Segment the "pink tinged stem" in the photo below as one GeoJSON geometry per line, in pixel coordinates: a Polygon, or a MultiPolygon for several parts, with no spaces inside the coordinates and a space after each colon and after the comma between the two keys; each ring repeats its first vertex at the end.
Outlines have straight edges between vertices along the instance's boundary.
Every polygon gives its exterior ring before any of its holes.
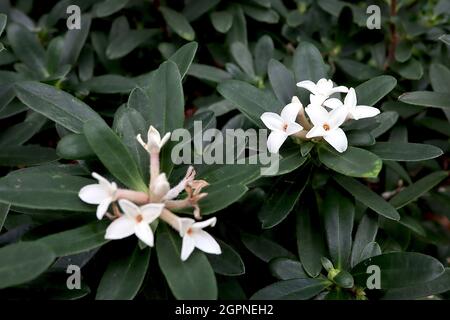
{"type": "Polygon", "coordinates": [[[160,216],[158,217],[167,223],[174,229],[177,231],[180,231],[179,217],[174,214],[170,211],[164,208],[160,216]]]}
{"type": "Polygon", "coordinates": [[[313,127],[312,126],[307,118],[306,119],[305,113],[303,107],[299,112],[297,116],[297,120],[300,125],[306,130],[309,130],[313,127]]]}
{"type": "Polygon", "coordinates": [[[134,203],[139,204],[147,204],[149,201],[149,195],[143,192],[141,192],[130,190],[122,189],[118,189],[116,193],[116,198],[119,199],[125,199],[129,200],[134,203]]]}

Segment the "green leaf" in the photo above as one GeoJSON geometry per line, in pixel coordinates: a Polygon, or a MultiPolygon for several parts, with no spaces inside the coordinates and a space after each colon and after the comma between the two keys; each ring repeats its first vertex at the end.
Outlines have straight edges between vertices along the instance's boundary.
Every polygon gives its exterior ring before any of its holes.
{"type": "Polygon", "coordinates": [[[82,22],[81,27],[78,31],[78,29],[68,30],[64,38],[64,43],[63,47],[64,49],[61,54],[60,61],[60,65],[67,65],[65,64],[73,65],[77,62],[80,54],[84,46],[90,31],[91,22],[91,18],[90,14],[83,14],[80,18],[82,22]]]}
{"type": "Polygon", "coordinates": [[[253,62],[253,58],[247,46],[244,44],[240,42],[236,42],[232,44],[230,49],[232,57],[241,68],[250,78],[254,78],[255,76],[255,72],[253,62]]]}
{"type": "Polygon", "coordinates": [[[196,20],[204,14],[209,11],[217,5],[220,1],[221,0],[197,0],[195,1],[191,1],[187,2],[185,7],[183,10],[183,15],[189,20],[187,21],[192,21],[196,20]]]}
{"type": "Polygon", "coordinates": [[[368,259],[372,257],[380,255],[382,252],[380,246],[375,242],[371,242],[366,245],[361,253],[361,261],[368,259]]]}
{"type": "MultiPolygon", "coordinates": [[[[184,97],[180,74],[175,63],[171,61],[166,61],[159,67],[151,81],[148,93],[150,101],[151,111],[149,116],[151,124],[160,132],[161,136],[176,129],[183,127],[184,119],[184,97]]],[[[169,175],[173,165],[170,159],[171,147],[171,143],[169,143],[163,148],[161,160],[164,172],[169,175]]]]}
{"type": "Polygon", "coordinates": [[[2,147],[2,151],[0,154],[0,166],[26,166],[37,165],[52,162],[58,160],[59,158],[56,154],[55,150],[51,148],[47,148],[35,145],[29,145],[25,146],[12,146],[2,147]]]}
{"type": "Polygon", "coordinates": [[[411,285],[406,287],[387,290],[381,299],[388,300],[409,300],[428,297],[428,296],[442,293],[446,292],[450,290],[450,269],[446,268],[444,273],[432,280],[421,284],[411,285]]]}
{"type": "Polygon", "coordinates": [[[175,298],[180,299],[216,299],[218,294],[216,281],[214,272],[204,253],[197,249],[191,255],[184,263],[180,258],[181,250],[181,240],[179,235],[166,227],[162,230],[158,231],[156,243],[156,248],[159,265],[175,298]]]}
{"type": "Polygon", "coordinates": [[[187,73],[188,75],[204,80],[219,83],[223,81],[227,80],[231,78],[231,75],[227,72],[221,69],[207,65],[193,63],[189,69],[187,73]]]}
{"type": "Polygon", "coordinates": [[[212,23],[215,30],[222,33],[226,33],[231,28],[233,21],[233,15],[231,14],[227,11],[215,11],[211,13],[210,18],[212,23]]]}
{"type": "Polygon", "coordinates": [[[287,258],[276,258],[270,261],[269,267],[273,276],[280,280],[287,280],[304,278],[308,278],[308,276],[303,269],[302,265],[299,261],[287,258]]]}
{"type": "Polygon", "coordinates": [[[384,76],[379,76],[369,80],[361,84],[355,88],[357,99],[359,105],[364,105],[373,106],[385,96],[394,89],[397,83],[396,79],[391,76],[384,76]]]}
{"type": "Polygon", "coordinates": [[[434,91],[439,92],[445,93],[448,92],[448,84],[450,81],[450,69],[443,65],[438,63],[432,63],[430,64],[429,75],[431,84],[434,91]]]}
{"type": "MultiPolygon", "coordinates": [[[[145,181],[148,181],[149,175],[149,154],[140,144],[135,137],[139,134],[145,135],[144,133],[149,129],[142,115],[135,109],[128,107],[122,107],[116,112],[114,122],[114,129],[121,138],[123,143],[125,144],[138,167],[141,175],[145,181]]],[[[133,105],[133,101],[130,94],[128,105],[129,106],[133,105]]],[[[138,92],[139,88],[132,91],[134,92],[138,92]]]]}
{"type": "Polygon", "coordinates": [[[288,280],[277,282],[266,287],[260,290],[253,295],[250,299],[253,300],[306,300],[311,298],[315,296],[321,292],[330,285],[329,281],[325,279],[291,279],[293,280],[288,280]]]}
{"type": "Polygon", "coordinates": [[[36,82],[30,82],[20,82],[15,85],[15,89],[18,97],[21,101],[31,109],[43,115],[61,125],[71,131],[77,133],[81,133],[84,123],[91,119],[101,119],[99,115],[86,104],[69,94],[65,92],[48,85],[36,82]]]}
{"type": "Polygon", "coordinates": [[[354,60],[348,59],[340,59],[336,61],[336,62],[339,67],[346,73],[351,77],[360,80],[365,80],[373,78],[381,74],[380,70],[368,65],[354,60]]]}
{"type": "Polygon", "coordinates": [[[419,161],[431,159],[441,156],[443,154],[442,150],[432,145],[413,143],[389,142],[378,142],[373,146],[366,148],[370,151],[374,153],[384,160],[403,161],[419,161]]]}
{"type": "Polygon", "coordinates": [[[364,204],[371,209],[381,215],[389,219],[396,220],[400,220],[400,215],[392,205],[387,202],[381,197],[367,187],[362,184],[356,180],[345,176],[340,175],[336,175],[332,178],[346,190],[350,193],[359,201],[364,204]]]}
{"type": "Polygon", "coordinates": [[[301,262],[306,272],[312,277],[317,277],[322,269],[321,258],[326,255],[325,241],[323,237],[318,218],[315,212],[308,206],[301,204],[297,213],[297,225],[296,229],[298,252],[301,262]]]}
{"type": "Polygon", "coordinates": [[[2,231],[4,223],[5,222],[10,208],[10,204],[4,203],[0,203],[0,232],[2,231]]]}
{"type": "Polygon", "coordinates": [[[323,206],[325,228],[330,255],[333,261],[334,265],[337,269],[347,269],[351,252],[352,240],[352,234],[354,215],[354,207],[351,201],[346,197],[333,189],[331,189],[326,195],[323,206]]]}
{"type": "Polygon", "coordinates": [[[76,228],[49,235],[38,240],[39,243],[43,243],[53,250],[56,256],[60,257],[82,253],[99,247],[110,241],[105,239],[105,234],[108,223],[107,221],[95,221],[95,222],[76,228]]]}
{"type": "Polygon", "coordinates": [[[450,94],[446,93],[433,92],[429,91],[417,91],[413,92],[403,93],[398,99],[403,102],[414,105],[437,108],[450,108],[450,94]]]}
{"type": "Polygon", "coordinates": [[[85,136],[81,134],[68,134],[61,139],[58,143],[56,151],[59,156],[64,159],[76,160],[85,159],[90,159],[95,158],[95,154],[88,142],[85,136]]]}
{"type": "Polygon", "coordinates": [[[107,17],[121,10],[128,4],[129,0],[105,0],[96,4],[94,7],[94,12],[96,16],[97,17],[102,18],[107,17]]]}
{"type": "Polygon", "coordinates": [[[280,103],[286,105],[290,103],[293,96],[295,96],[296,89],[296,85],[293,73],[277,60],[271,59],[268,65],[268,76],[273,90],[280,103]]]}
{"type": "Polygon", "coordinates": [[[372,135],[371,133],[359,130],[360,131],[351,131],[351,132],[347,134],[347,137],[349,145],[354,146],[370,146],[375,144],[375,139],[372,135]]]}
{"type": "Polygon", "coordinates": [[[134,160],[126,147],[119,138],[107,125],[104,121],[92,120],[86,123],[84,127],[84,133],[88,142],[92,149],[104,165],[117,179],[130,188],[141,191],[146,191],[147,187],[143,180],[138,168],[134,160]]]}
{"type": "Polygon", "coordinates": [[[245,186],[237,184],[233,185],[227,185],[217,184],[215,185],[211,185],[203,190],[208,193],[208,196],[201,200],[200,200],[199,204],[201,211],[202,215],[208,215],[214,213],[223,209],[227,207],[233,203],[239,200],[249,189],[245,186]]]}
{"type": "Polygon", "coordinates": [[[230,29],[227,34],[227,40],[226,40],[229,45],[235,42],[241,42],[248,45],[247,38],[247,28],[246,19],[243,11],[241,6],[236,5],[231,7],[230,11],[233,15],[233,22],[230,29]]]}
{"type": "Polygon", "coordinates": [[[326,78],[327,70],[321,54],[319,50],[312,44],[308,42],[301,42],[298,46],[294,54],[293,61],[293,67],[296,81],[309,80],[316,82],[322,78],[326,78]]]}
{"type": "Polygon", "coordinates": [[[0,249],[0,289],[18,285],[30,281],[34,279],[50,267],[54,260],[55,256],[51,249],[42,244],[34,242],[23,242],[6,246],[0,249]]]}
{"type": "Polygon", "coordinates": [[[269,262],[273,259],[281,257],[288,258],[296,258],[293,254],[278,244],[262,236],[257,236],[245,233],[241,237],[242,241],[246,248],[252,252],[257,257],[265,262],[269,262]]]}
{"type": "Polygon", "coordinates": [[[95,298],[97,300],[132,300],[137,294],[144,281],[150,261],[150,248],[140,249],[137,244],[129,249],[122,252],[109,263],[107,268],[100,281],[95,298]]]}
{"type": "Polygon", "coordinates": [[[0,36],[1,36],[3,32],[7,22],[7,15],[2,13],[0,15],[0,36]]]}
{"type": "Polygon", "coordinates": [[[128,78],[118,75],[109,74],[91,78],[87,81],[81,84],[81,88],[92,92],[104,94],[128,93],[135,88],[136,84],[134,81],[128,78]]]}
{"type": "Polygon", "coordinates": [[[418,253],[408,252],[394,252],[376,256],[363,261],[353,268],[352,273],[356,284],[365,287],[367,278],[372,274],[366,272],[368,266],[375,265],[379,267],[381,271],[381,289],[388,289],[405,287],[430,281],[442,275],[444,271],[443,265],[433,257],[418,253]]]}
{"type": "Polygon", "coordinates": [[[230,80],[220,84],[217,89],[221,95],[234,104],[245,115],[256,124],[262,127],[264,127],[260,117],[264,112],[278,112],[281,108],[280,103],[271,95],[267,92],[259,89],[245,82],[237,80],[230,80]]]}
{"type": "Polygon", "coordinates": [[[127,30],[116,37],[112,38],[106,49],[106,55],[110,60],[118,59],[124,57],[138,47],[146,43],[153,37],[157,36],[161,31],[157,29],[140,29],[138,30],[127,30]]]}
{"type": "Polygon", "coordinates": [[[220,240],[216,239],[221,247],[222,253],[218,255],[212,254],[206,255],[215,273],[227,276],[237,276],[245,274],[245,268],[244,263],[241,258],[239,254],[230,246],[224,242],[220,240]]]}
{"type": "Polygon", "coordinates": [[[344,153],[340,153],[329,147],[322,144],[318,149],[319,158],[322,163],[329,168],[344,175],[355,177],[363,177],[368,178],[373,177],[377,177],[382,167],[382,162],[380,158],[374,154],[366,150],[353,147],[349,147],[344,153]]]}
{"type": "Polygon", "coordinates": [[[374,118],[378,124],[378,126],[370,131],[370,134],[375,138],[379,137],[393,127],[397,121],[399,117],[398,113],[394,111],[388,111],[380,114],[374,118]]]}
{"type": "Polygon", "coordinates": [[[377,234],[378,228],[378,224],[377,220],[373,216],[369,214],[365,214],[362,218],[358,226],[354,239],[351,256],[351,267],[353,267],[357,264],[362,261],[361,257],[364,250],[368,244],[374,241],[377,234]]]}
{"type": "Polygon", "coordinates": [[[191,42],[184,45],[175,52],[169,59],[171,61],[175,63],[178,67],[181,77],[182,78],[184,78],[190,67],[193,60],[198,47],[198,43],[196,42],[191,42]]]}
{"type": "Polygon", "coordinates": [[[176,33],[182,38],[188,41],[194,40],[195,36],[195,32],[185,17],[181,14],[167,7],[159,7],[160,10],[166,22],[173,30],[176,33]]]}
{"type": "Polygon", "coordinates": [[[401,208],[406,205],[420,197],[429,191],[436,186],[442,181],[448,177],[448,173],[444,171],[438,171],[430,174],[407,187],[399,193],[392,198],[389,202],[393,206],[397,209],[401,208]]]}
{"type": "Polygon", "coordinates": [[[294,176],[282,177],[274,184],[267,196],[258,214],[258,218],[262,223],[262,228],[267,229],[272,228],[282,222],[293,209],[309,180],[308,173],[298,174],[294,176]]]}
{"type": "Polygon", "coordinates": [[[21,145],[27,141],[31,138],[37,133],[41,130],[47,120],[45,117],[37,113],[32,112],[24,121],[17,124],[8,128],[1,133],[0,134],[0,146],[15,145],[21,145]]]}
{"type": "Polygon", "coordinates": [[[15,54],[24,64],[41,78],[45,78],[49,76],[49,73],[46,67],[46,63],[45,50],[39,42],[38,37],[22,25],[13,23],[8,25],[7,34],[9,42],[15,54]]]}

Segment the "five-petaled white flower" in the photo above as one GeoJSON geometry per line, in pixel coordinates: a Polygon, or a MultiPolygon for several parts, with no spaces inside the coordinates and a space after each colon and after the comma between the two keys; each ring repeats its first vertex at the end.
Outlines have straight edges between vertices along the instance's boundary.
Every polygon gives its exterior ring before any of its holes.
{"type": "Polygon", "coordinates": [[[348,118],[358,120],[364,118],[368,118],[373,117],[379,114],[380,110],[376,108],[368,106],[362,105],[357,105],[357,99],[356,94],[354,88],[350,88],[350,89],[344,100],[343,104],[339,99],[333,98],[329,99],[324,102],[324,105],[332,109],[335,109],[344,105],[348,110],[348,118]]]}
{"type": "Polygon", "coordinates": [[[277,113],[267,112],[263,113],[260,118],[263,122],[271,131],[267,141],[267,145],[269,152],[273,153],[277,153],[283,143],[284,143],[288,136],[296,133],[304,129],[300,124],[295,122],[298,114],[303,107],[299,99],[294,96],[291,103],[285,106],[281,112],[281,115],[275,114],[277,113]]]}
{"type": "Polygon", "coordinates": [[[180,226],[180,236],[183,237],[182,247],[181,254],[181,260],[183,261],[187,260],[195,248],[197,248],[207,253],[214,254],[221,254],[221,248],[217,242],[210,234],[202,229],[208,226],[214,226],[217,220],[215,217],[201,222],[195,222],[195,220],[188,218],[179,218],[180,226]]]}
{"type": "Polygon", "coordinates": [[[309,80],[299,82],[297,85],[299,87],[305,88],[314,95],[309,97],[312,105],[320,105],[333,94],[340,92],[344,93],[348,92],[348,88],[344,86],[332,87],[334,86],[333,81],[322,78],[316,84],[309,80]]]}
{"type": "Polygon", "coordinates": [[[147,143],[145,143],[142,139],[141,134],[138,134],[136,138],[137,138],[138,142],[150,153],[158,153],[165,143],[169,140],[170,136],[170,132],[166,133],[163,137],[162,140],[160,134],[158,130],[152,126],[150,126],[147,136],[147,143]]]}
{"type": "Polygon", "coordinates": [[[314,126],[306,135],[307,138],[322,137],[334,148],[341,153],[347,150],[348,144],[347,138],[343,130],[339,128],[346,119],[348,112],[347,108],[344,105],[329,112],[323,106],[309,106],[305,110],[314,126]]]}
{"type": "Polygon", "coordinates": [[[114,220],[108,227],[104,238],[113,240],[126,238],[133,234],[134,234],[142,241],[149,246],[153,246],[154,240],[153,233],[149,224],[159,217],[164,207],[164,204],[158,203],[152,203],[139,207],[130,201],[125,199],[119,200],[119,205],[124,214],[120,217],[114,220]]]}
{"type": "Polygon", "coordinates": [[[106,179],[93,171],[92,176],[98,180],[98,184],[93,184],[84,186],[79,192],[79,196],[81,200],[89,204],[96,204],[98,205],[96,213],[98,219],[102,219],[107,211],[110,204],[116,200],[117,184],[114,182],[110,182],[106,179]]]}

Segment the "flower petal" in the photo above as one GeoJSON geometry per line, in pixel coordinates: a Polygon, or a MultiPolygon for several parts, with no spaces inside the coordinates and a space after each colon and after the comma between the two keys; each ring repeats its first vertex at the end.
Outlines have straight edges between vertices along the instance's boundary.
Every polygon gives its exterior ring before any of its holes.
{"type": "Polygon", "coordinates": [[[111,204],[112,200],[112,198],[106,198],[97,206],[96,215],[99,220],[101,220],[106,213],[110,204],[111,204]]]}
{"type": "Polygon", "coordinates": [[[169,133],[168,131],[163,137],[161,140],[160,145],[161,148],[166,144],[169,139],[171,135],[170,131],[169,133]]]}
{"type": "Polygon", "coordinates": [[[299,87],[305,88],[307,90],[314,94],[318,93],[317,92],[316,84],[313,82],[309,80],[305,80],[305,81],[298,82],[296,85],[299,87]]]}
{"type": "Polygon", "coordinates": [[[350,89],[345,98],[344,101],[345,106],[346,106],[350,109],[354,108],[356,106],[357,102],[356,94],[354,88],[350,88],[350,89]]]}
{"type": "Polygon", "coordinates": [[[343,104],[339,99],[335,98],[331,98],[324,101],[323,105],[329,108],[334,109],[335,109],[343,105],[343,104]]]}
{"type": "Polygon", "coordinates": [[[147,223],[143,222],[142,222],[135,225],[135,233],[138,238],[146,244],[151,247],[153,246],[154,242],[154,238],[153,233],[150,227],[147,223]]]}
{"type": "Polygon", "coordinates": [[[308,106],[321,106],[326,99],[328,99],[328,96],[326,95],[319,94],[315,95],[311,94],[310,97],[310,105],[308,106]]]}
{"type": "Polygon", "coordinates": [[[330,113],[329,124],[332,129],[337,128],[343,124],[346,119],[348,115],[348,110],[349,110],[346,105],[345,105],[331,111],[330,113]]]}
{"type": "Polygon", "coordinates": [[[295,103],[290,103],[285,106],[281,112],[281,117],[284,121],[285,122],[293,122],[295,121],[298,114],[302,107],[302,105],[301,103],[297,103],[293,102],[295,103]]]}
{"type": "Polygon", "coordinates": [[[368,118],[376,116],[376,115],[380,114],[380,110],[377,108],[372,107],[368,106],[356,106],[356,107],[351,113],[352,118],[356,120],[364,118],[368,118]]]}
{"type": "Polygon", "coordinates": [[[335,149],[339,152],[341,153],[347,150],[348,145],[348,141],[346,136],[344,132],[341,128],[338,128],[331,131],[324,136],[324,139],[335,149]]]}
{"type": "Polygon", "coordinates": [[[333,84],[332,80],[323,78],[321,78],[317,83],[317,90],[322,94],[328,94],[329,91],[333,88],[333,84]]]}
{"type": "Polygon", "coordinates": [[[269,136],[267,142],[267,147],[270,153],[278,153],[278,152],[280,148],[287,138],[288,136],[285,132],[273,131],[269,134],[269,136]]]}
{"type": "Polygon", "coordinates": [[[195,242],[193,238],[191,236],[187,235],[183,237],[181,253],[181,259],[182,261],[186,261],[189,257],[195,248],[195,242]]]}
{"type": "Polygon", "coordinates": [[[130,201],[126,199],[122,199],[118,201],[120,207],[125,215],[126,215],[130,218],[135,218],[140,212],[139,207],[130,201]]]}
{"type": "Polygon", "coordinates": [[[296,133],[304,129],[303,128],[300,124],[299,124],[295,122],[290,122],[292,123],[289,123],[286,129],[286,133],[287,135],[291,135],[296,133]]]}
{"type": "Polygon", "coordinates": [[[159,217],[164,207],[164,203],[150,203],[140,207],[140,211],[143,217],[143,221],[147,223],[148,224],[152,222],[159,217]]]}
{"type": "Polygon", "coordinates": [[[309,131],[306,135],[307,138],[320,137],[324,136],[326,134],[326,130],[321,126],[314,126],[313,128],[309,130],[309,131]]]}
{"type": "Polygon", "coordinates": [[[279,131],[283,130],[283,124],[284,122],[280,115],[270,112],[266,112],[262,114],[260,118],[262,122],[266,125],[267,128],[273,131],[279,131]]]}
{"type": "Polygon", "coordinates": [[[157,199],[161,199],[162,198],[169,192],[170,188],[170,186],[165,174],[166,173],[160,173],[155,180],[152,191],[154,195],[157,199]]]}
{"type": "Polygon", "coordinates": [[[204,221],[193,223],[195,224],[191,227],[194,229],[202,229],[209,226],[214,227],[217,221],[217,218],[215,217],[208,219],[204,221]]]}
{"type": "Polygon", "coordinates": [[[338,92],[345,93],[346,93],[350,90],[347,87],[343,86],[340,86],[330,89],[330,94],[336,93],[338,92]]]}
{"type": "Polygon", "coordinates": [[[106,231],[105,238],[106,239],[111,239],[113,240],[118,239],[122,239],[134,234],[135,230],[135,227],[136,223],[131,219],[126,216],[121,216],[112,222],[108,227],[106,231]]]}
{"type": "Polygon", "coordinates": [[[329,114],[325,108],[321,106],[310,106],[305,109],[305,110],[310,119],[314,126],[322,126],[329,118],[329,114]]]}
{"type": "Polygon", "coordinates": [[[195,221],[194,219],[188,218],[179,218],[178,221],[180,226],[179,227],[179,232],[181,237],[185,237],[183,236],[185,235],[187,230],[194,225],[195,221]]]}
{"type": "Polygon", "coordinates": [[[107,189],[101,185],[99,184],[90,184],[92,185],[87,185],[82,188],[79,192],[79,196],[81,200],[89,204],[99,204],[103,201],[111,196],[107,189]]]}
{"type": "Polygon", "coordinates": [[[210,234],[203,230],[199,230],[194,232],[193,233],[192,238],[194,239],[196,247],[204,252],[214,254],[221,254],[221,249],[218,243],[217,242],[210,234]]]}

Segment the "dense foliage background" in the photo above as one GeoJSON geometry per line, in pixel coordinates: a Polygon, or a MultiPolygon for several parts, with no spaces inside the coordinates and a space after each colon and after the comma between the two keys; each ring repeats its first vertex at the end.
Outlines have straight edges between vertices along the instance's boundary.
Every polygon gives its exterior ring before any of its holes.
{"type": "MultiPolygon", "coordinates": [[[[4,0],[0,2],[1,49],[0,54],[0,216],[0,298],[5,299],[215,299],[311,299],[385,299],[446,298],[450,289],[450,191],[448,184],[450,122],[450,0],[345,1],[335,0],[187,0],[183,1],[135,0],[80,0],[62,1],[4,0]],[[275,177],[261,177],[257,165],[197,165],[199,176],[211,184],[201,208],[204,215],[215,213],[219,224],[210,232],[220,240],[223,254],[215,257],[198,252],[184,264],[179,259],[179,243],[172,247],[173,231],[158,226],[155,248],[143,247],[134,239],[109,242],[104,239],[105,223],[96,221],[95,208],[82,203],[76,194],[81,187],[91,182],[90,173],[95,170],[126,185],[148,180],[148,158],[135,139],[137,133],[145,134],[150,124],[165,132],[181,127],[192,128],[193,119],[203,121],[203,128],[257,128],[262,111],[278,111],[297,94],[306,107],[308,94],[295,86],[295,80],[319,80],[322,76],[356,90],[359,102],[381,108],[380,116],[351,123],[346,128],[351,148],[341,156],[320,143],[290,143],[282,148],[282,171],[275,177]],[[76,264],[82,269],[82,289],[70,290],[66,287],[67,265],[76,264]],[[367,266],[380,265],[382,290],[366,290],[367,266]],[[68,5],[81,7],[81,30],[67,30],[68,5]],[[381,10],[380,30],[367,28],[367,6],[376,4],[381,10]],[[121,160],[126,168],[108,158],[116,150],[127,152],[121,160]],[[168,119],[154,110],[163,110],[168,119]]],[[[183,176],[187,166],[164,163],[173,184],[183,176]]]]}

